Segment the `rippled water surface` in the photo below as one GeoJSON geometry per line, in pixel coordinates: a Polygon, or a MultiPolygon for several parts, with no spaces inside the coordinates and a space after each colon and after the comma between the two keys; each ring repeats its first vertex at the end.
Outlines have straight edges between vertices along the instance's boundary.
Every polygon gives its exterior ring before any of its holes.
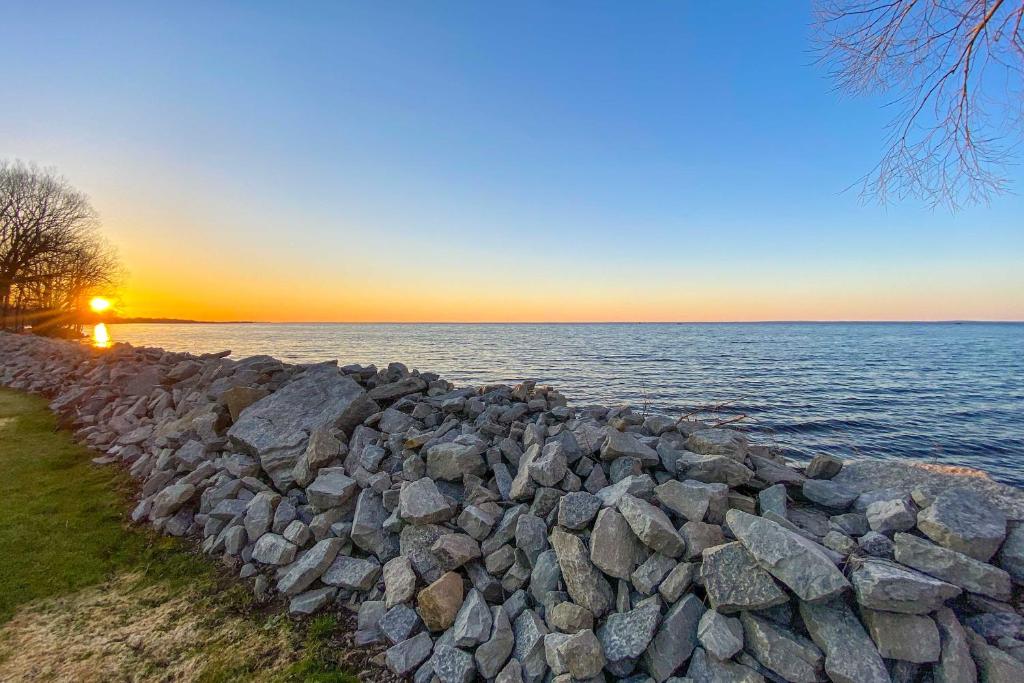
{"type": "Polygon", "coordinates": [[[341,363],[384,364],[398,360],[413,368],[438,372],[458,385],[532,378],[558,387],[574,405],[628,403],[673,415],[728,401],[713,420],[746,415],[739,424],[759,434],[758,441],[776,443],[795,457],[807,457],[818,451],[884,457],[902,456],[979,467],[1004,481],[1024,485],[1024,324],[851,324],[773,323],[765,324],[501,324],[379,324],[109,325],[112,340],[198,353],[231,349],[235,357],[266,353],[293,363],[338,359],[341,363]]]}

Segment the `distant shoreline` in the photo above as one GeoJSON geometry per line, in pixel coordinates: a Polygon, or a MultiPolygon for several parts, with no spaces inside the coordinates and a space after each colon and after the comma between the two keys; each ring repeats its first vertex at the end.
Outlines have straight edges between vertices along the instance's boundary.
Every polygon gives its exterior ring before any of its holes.
{"type": "Polygon", "coordinates": [[[708,325],[785,325],[789,324],[830,325],[854,324],[867,325],[903,325],[908,324],[931,325],[967,325],[971,324],[1016,325],[1024,324],[1024,320],[776,320],[750,321],[514,321],[510,322],[496,321],[295,321],[208,321],[166,318],[143,318],[121,318],[103,321],[107,324],[184,324],[207,325],[253,324],[270,325],[493,325],[497,326],[516,325],[708,325]]]}
{"type": "Polygon", "coordinates": [[[134,318],[118,318],[110,320],[98,321],[107,324],[209,324],[214,325],[237,324],[271,324],[257,321],[205,321],[186,319],[132,317],[134,318]]]}

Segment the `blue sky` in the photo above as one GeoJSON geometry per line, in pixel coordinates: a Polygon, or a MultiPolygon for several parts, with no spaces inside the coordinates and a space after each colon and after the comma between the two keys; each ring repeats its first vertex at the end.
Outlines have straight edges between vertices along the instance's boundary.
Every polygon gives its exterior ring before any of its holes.
{"type": "MultiPolygon", "coordinates": [[[[533,319],[1024,318],[1024,202],[1016,193],[954,215],[911,200],[883,207],[861,203],[857,190],[844,191],[879,160],[888,116],[883,99],[840,97],[813,59],[809,3],[444,3],[22,3],[7,3],[0,37],[13,64],[0,95],[0,154],[54,166],[91,195],[131,274],[122,294],[125,310],[149,315],[299,319],[482,319],[533,319]]],[[[1009,172],[1017,190],[1023,177],[1017,167],[1009,172]]]]}

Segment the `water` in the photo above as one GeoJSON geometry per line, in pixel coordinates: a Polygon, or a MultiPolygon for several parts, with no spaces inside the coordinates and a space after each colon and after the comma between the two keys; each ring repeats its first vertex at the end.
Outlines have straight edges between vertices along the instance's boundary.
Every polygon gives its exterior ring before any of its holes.
{"type": "Polygon", "coordinates": [[[572,405],[628,403],[674,416],[725,402],[729,405],[703,416],[713,421],[746,414],[736,425],[757,433],[757,442],[777,444],[793,457],[806,458],[817,452],[876,457],[905,457],[981,468],[1003,481],[1024,486],[1024,324],[869,324],[760,323],[756,324],[379,324],[109,325],[112,340],[198,353],[231,349],[235,357],[266,353],[293,363],[337,359],[341,362],[384,365],[392,360],[437,373],[460,385],[533,378],[561,389],[572,405]]]}

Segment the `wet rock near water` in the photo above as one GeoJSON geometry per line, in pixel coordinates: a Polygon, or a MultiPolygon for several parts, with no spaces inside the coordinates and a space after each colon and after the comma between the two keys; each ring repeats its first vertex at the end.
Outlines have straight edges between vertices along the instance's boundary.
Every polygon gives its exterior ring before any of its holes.
{"type": "Polygon", "coordinates": [[[618,407],[570,407],[560,392],[533,382],[465,388],[397,363],[386,366],[292,365],[264,356],[233,360],[228,353],[193,355],[119,344],[106,351],[30,336],[1,334],[0,384],[48,396],[60,422],[102,455],[96,463],[120,463],[140,484],[133,519],[171,535],[194,537],[206,553],[223,558],[262,599],[274,598],[297,619],[323,611],[354,612],[353,648],[376,648],[384,674],[422,681],[769,681],[1024,681],[1024,525],[1024,493],[983,477],[902,463],[848,462],[824,453],[802,466],[751,440],[746,432],[618,407]]]}

